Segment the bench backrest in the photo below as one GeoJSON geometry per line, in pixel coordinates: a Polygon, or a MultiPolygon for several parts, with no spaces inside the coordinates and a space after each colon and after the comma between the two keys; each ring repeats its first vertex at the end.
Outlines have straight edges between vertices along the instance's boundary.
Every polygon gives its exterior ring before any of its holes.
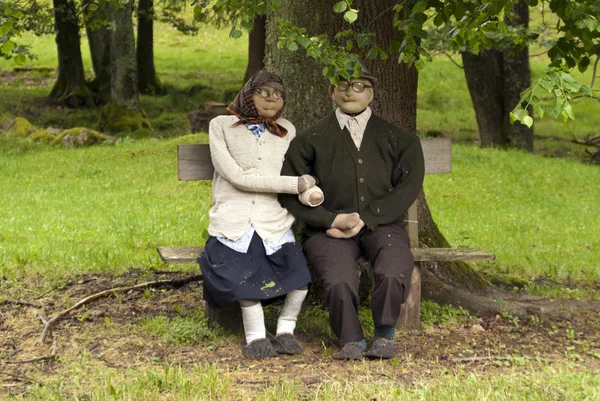
{"type": "MultiPolygon", "coordinates": [[[[214,171],[210,155],[210,149],[208,144],[190,144],[188,145],[178,145],[178,174],[179,180],[185,181],[202,180],[212,180],[214,171]]],[[[422,138],[421,142],[424,154],[426,174],[438,174],[451,173],[451,140],[447,138],[422,138]]],[[[418,247],[418,226],[417,201],[408,209],[407,220],[407,226],[412,248],[418,247]]]]}

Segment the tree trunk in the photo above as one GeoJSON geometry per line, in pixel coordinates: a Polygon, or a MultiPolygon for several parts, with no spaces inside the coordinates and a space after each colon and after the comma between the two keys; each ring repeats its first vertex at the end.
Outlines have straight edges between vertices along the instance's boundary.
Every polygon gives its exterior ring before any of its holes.
{"type": "Polygon", "coordinates": [[[110,10],[108,3],[93,12],[89,10],[88,5],[91,4],[91,0],[87,0],[84,4],[83,10],[85,26],[87,35],[95,78],[88,85],[97,95],[98,103],[105,104],[110,101],[110,87],[111,83],[110,68],[110,32],[107,28],[107,24],[110,10]]]}
{"type": "Polygon", "coordinates": [[[137,62],[138,84],[139,93],[159,95],[164,93],[164,88],[156,72],[154,63],[153,42],[153,21],[154,15],[153,0],[139,0],[137,12],[138,21],[137,40],[137,62]]]}
{"type": "Polygon", "coordinates": [[[92,107],[94,104],[92,94],[86,86],[83,66],[80,48],[80,40],[78,18],[73,0],[53,0],[55,22],[56,40],[58,56],[58,77],[56,82],[49,95],[52,98],[69,107],[80,107],[85,106],[92,107]]]}
{"type": "Polygon", "coordinates": [[[110,20],[114,28],[111,32],[111,46],[110,50],[111,62],[111,97],[110,104],[104,106],[98,128],[113,132],[133,132],[145,128],[149,128],[149,123],[145,115],[140,109],[137,85],[136,58],[132,16],[132,1],[118,8],[110,8],[110,20]]]}
{"type": "MultiPolygon", "coordinates": [[[[512,55],[514,49],[510,48],[501,50],[492,49],[483,51],[477,55],[467,51],[462,53],[462,58],[468,87],[473,105],[480,134],[481,146],[486,147],[515,147],[531,151],[533,150],[533,129],[517,122],[510,124],[509,114],[519,102],[521,92],[530,86],[530,72],[528,54],[528,47],[512,55]]],[[[513,25],[527,27],[529,18],[529,11],[526,3],[521,0],[514,9],[517,18],[509,23],[513,25]]]]}
{"type": "MultiPolygon", "coordinates": [[[[511,125],[509,118],[509,113],[516,107],[520,100],[520,93],[531,86],[531,72],[529,62],[529,55],[528,48],[526,45],[522,50],[513,55],[508,49],[503,52],[504,66],[504,110],[506,110],[504,118],[504,129],[508,144],[512,147],[515,147],[529,151],[533,151],[534,136],[533,125],[530,129],[526,125],[516,122],[511,125]]],[[[529,8],[526,2],[522,0],[515,6],[514,11],[517,17],[511,24],[517,26],[527,28],[529,20],[529,8]]],[[[534,114],[531,106],[528,109],[530,115],[534,114]]]]}
{"type": "Polygon", "coordinates": [[[254,25],[252,30],[249,34],[248,63],[244,78],[244,83],[247,82],[250,77],[260,70],[264,68],[265,45],[266,37],[266,16],[257,16],[254,21],[254,25]]]}
{"type": "MultiPolygon", "coordinates": [[[[277,27],[273,16],[269,16],[267,27],[266,68],[279,74],[284,80],[288,94],[285,116],[295,124],[299,132],[318,121],[333,109],[331,101],[327,96],[328,81],[322,76],[322,66],[301,51],[292,52],[277,48],[277,27]]],[[[375,113],[405,129],[416,131],[417,70],[397,63],[397,56],[392,55],[387,61],[367,62],[367,65],[378,80],[375,98],[372,107],[375,113]]],[[[473,291],[479,294],[488,294],[492,286],[485,278],[465,263],[446,263],[434,265],[424,265],[426,271],[422,276],[431,278],[423,283],[423,292],[426,297],[440,303],[452,303],[456,305],[463,305],[473,291]],[[455,292],[443,290],[448,286],[455,288],[455,292]]],[[[300,26],[305,27],[310,34],[327,33],[331,39],[335,33],[348,27],[339,16],[332,12],[330,3],[311,0],[304,2],[295,2],[291,0],[282,0],[281,16],[300,26]]],[[[396,1],[388,0],[374,2],[366,0],[356,0],[352,6],[360,10],[360,24],[368,24],[378,17],[377,21],[369,25],[370,29],[376,31],[378,40],[386,45],[397,34],[392,25],[392,14],[389,10],[396,1]]],[[[449,244],[437,227],[430,213],[425,197],[421,193],[420,228],[420,244],[430,247],[448,247],[449,244]]]]}
{"type": "Polygon", "coordinates": [[[496,146],[503,147],[507,145],[503,133],[504,115],[505,115],[503,95],[503,88],[502,53],[497,50],[485,50],[478,54],[467,52],[461,52],[465,75],[476,117],[482,147],[488,147],[496,146]]]}

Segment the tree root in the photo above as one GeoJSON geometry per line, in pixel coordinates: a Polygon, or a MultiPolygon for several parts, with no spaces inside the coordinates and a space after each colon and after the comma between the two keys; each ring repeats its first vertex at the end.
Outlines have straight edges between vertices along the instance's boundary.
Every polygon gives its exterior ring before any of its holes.
{"type": "Polygon", "coordinates": [[[480,316],[502,314],[508,314],[515,317],[524,318],[534,315],[552,320],[569,320],[575,311],[587,311],[600,312],[600,302],[569,300],[552,300],[541,297],[521,297],[492,287],[481,293],[472,293],[452,286],[444,282],[428,269],[422,268],[423,284],[422,290],[423,298],[431,300],[441,304],[449,304],[462,307],[470,312],[480,316]]]}
{"type": "Polygon", "coordinates": [[[164,280],[153,281],[126,287],[117,287],[94,294],[81,300],[71,307],[60,312],[50,319],[48,320],[40,316],[44,324],[44,328],[40,337],[40,342],[44,342],[48,333],[57,322],[71,312],[87,304],[99,299],[113,295],[119,292],[126,292],[131,290],[138,291],[142,289],[163,286],[169,286],[177,288],[189,283],[202,280],[202,275],[196,275],[182,279],[164,280]]]}

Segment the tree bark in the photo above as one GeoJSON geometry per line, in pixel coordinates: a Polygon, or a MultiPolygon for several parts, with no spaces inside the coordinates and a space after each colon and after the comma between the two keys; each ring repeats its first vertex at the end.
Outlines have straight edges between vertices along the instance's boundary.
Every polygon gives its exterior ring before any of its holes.
{"type": "Polygon", "coordinates": [[[138,84],[139,93],[159,95],[164,93],[164,88],[155,70],[153,46],[153,21],[154,15],[153,0],[139,0],[137,12],[138,21],[137,40],[137,62],[138,84]]]}
{"type": "MultiPolygon", "coordinates": [[[[528,53],[527,47],[514,54],[514,47],[503,49],[489,49],[477,54],[468,51],[461,53],[468,87],[475,113],[480,135],[481,147],[514,147],[533,151],[533,129],[517,122],[510,124],[509,114],[519,102],[521,92],[530,86],[530,73],[528,53]]],[[[514,10],[517,16],[515,20],[510,21],[511,25],[528,27],[529,11],[526,3],[522,1],[517,4],[514,10]]]]}
{"type": "Polygon", "coordinates": [[[243,85],[253,75],[260,70],[264,68],[265,44],[266,38],[266,16],[257,16],[254,21],[253,29],[249,34],[248,59],[248,63],[244,78],[243,85]]]}
{"type": "Polygon", "coordinates": [[[84,2],[83,12],[85,25],[95,77],[88,85],[96,94],[98,100],[97,103],[104,104],[110,102],[110,88],[111,84],[110,65],[110,33],[106,26],[109,18],[110,8],[108,3],[104,4],[103,8],[98,9],[93,12],[89,10],[88,5],[91,4],[91,0],[84,2]]]}
{"type": "MultiPolygon", "coordinates": [[[[507,111],[504,119],[504,130],[509,146],[522,149],[533,152],[534,136],[533,126],[530,128],[518,122],[511,124],[508,115],[520,101],[520,93],[531,86],[531,72],[529,62],[529,53],[528,48],[526,45],[523,49],[515,54],[511,54],[510,50],[503,50],[504,66],[504,109],[507,111]]],[[[509,22],[515,26],[520,26],[524,28],[528,28],[529,18],[529,8],[526,2],[522,0],[513,8],[517,18],[509,22]]],[[[533,109],[528,107],[529,114],[533,116],[533,109]]]]}
{"type": "Polygon", "coordinates": [[[94,105],[92,94],[86,86],[80,47],[80,40],[78,18],[73,0],[53,0],[55,22],[56,40],[58,56],[58,78],[49,95],[52,98],[69,107],[80,107],[84,106],[91,107],[94,105]]]}
{"type": "MultiPolygon", "coordinates": [[[[333,108],[331,100],[327,96],[328,81],[322,76],[322,66],[301,51],[292,52],[277,48],[277,27],[273,16],[269,16],[267,27],[266,68],[279,74],[284,80],[288,94],[285,116],[292,121],[300,132],[328,114],[333,108]]],[[[416,108],[418,75],[416,69],[397,63],[397,55],[391,55],[387,61],[367,61],[367,65],[378,80],[375,99],[371,105],[375,113],[403,128],[414,132],[416,128],[416,108]]],[[[445,263],[433,265],[424,265],[424,277],[433,277],[423,283],[423,292],[426,297],[440,303],[462,305],[472,292],[482,295],[488,294],[493,287],[483,276],[465,263],[445,263]],[[454,292],[440,290],[447,286],[454,288],[454,292]]],[[[283,0],[281,6],[281,16],[300,26],[306,28],[310,34],[327,33],[331,39],[335,33],[348,27],[339,16],[332,12],[330,3],[311,0],[304,2],[295,2],[291,0],[283,0]]],[[[361,26],[354,28],[359,30],[369,24],[369,29],[376,31],[379,42],[385,44],[398,35],[392,24],[392,16],[391,7],[397,2],[390,0],[373,2],[366,0],[356,0],[352,6],[360,10],[361,26]]],[[[449,247],[448,242],[438,228],[429,210],[425,196],[420,194],[420,243],[428,247],[449,247]]]]}
{"type": "Polygon", "coordinates": [[[134,132],[144,128],[149,128],[149,123],[145,115],[140,108],[137,86],[136,55],[132,16],[133,10],[132,1],[120,7],[110,9],[110,20],[114,28],[111,33],[111,45],[110,49],[111,63],[111,99],[109,104],[104,106],[98,128],[102,130],[114,132],[134,132]]]}

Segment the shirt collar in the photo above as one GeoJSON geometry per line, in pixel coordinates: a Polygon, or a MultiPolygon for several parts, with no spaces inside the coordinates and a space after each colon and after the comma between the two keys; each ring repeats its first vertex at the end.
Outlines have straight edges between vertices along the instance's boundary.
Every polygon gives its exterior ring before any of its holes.
{"type": "Polygon", "coordinates": [[[338,108],[335,111],[335,115],[339,124],[341,129],[343,129],[351,118],[355,119],[362,130],[364,130],[372,114],[372,110],[368,107],[360,114],[353,117],[343,112],[338,108]]]}

